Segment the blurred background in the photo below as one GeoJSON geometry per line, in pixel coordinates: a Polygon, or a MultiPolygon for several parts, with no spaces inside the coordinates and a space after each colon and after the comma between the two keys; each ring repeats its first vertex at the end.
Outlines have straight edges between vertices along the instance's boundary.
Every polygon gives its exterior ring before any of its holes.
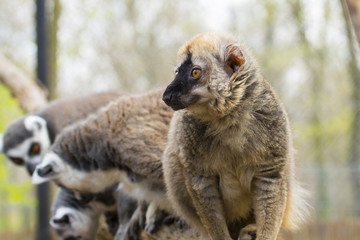
{"type": "MultiPolygon", "coordinates": [[[[309,224],[295,234],[287,234],[285,239],[360,239],[360,74],[359,47],[350,22],[345,0],[319,0],[315,1],[297,0],[241,0],[189,0],[177,1],[159,0],[155,1],[145,0],[91,0],[83,1],[61,0],[46,0],[46,10],[49,48],[47,66],[50,98],[77,96],[104,90],[116,89],[131,93],[143,92],[153,88],[165,86],[172,80],[177,50],[184,42],[198,33],[211,31],[230,33],[238,37],[252,49],[266,78],[273,84],[289,113],[294,136],[299,177],[311,194],[310,201],[312,208],[309,224]]],[[[16,167],[0,155],[0,239],[34,239],[35,234],[37,198],[29,177],[23,168],[16,167]]],[[[31,78],[36,79],[36,63],[35,0],[0,0],[0,54],[4,55],[31,78]]],[[[11,122],[24,114],[6,86],[0,83],[0,132],[4,131],[11,122]]]]}

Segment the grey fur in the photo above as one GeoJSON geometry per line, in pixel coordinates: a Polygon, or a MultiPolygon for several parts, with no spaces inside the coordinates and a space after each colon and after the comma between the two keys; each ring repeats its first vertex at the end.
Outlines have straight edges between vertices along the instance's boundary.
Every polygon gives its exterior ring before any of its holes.
{"type": "MultiPolygon", "coordinates": [[[[57,134],[65,127],[77,121],[86,117],[112,101],[121,96],[121,94],[116,92],[103,92],[101,93],[97,93],[81,97],[69,99],[61,99],[50,102],[46,107],[39,111],[25,116],[14,121],[6,130],[3,137],[3,147],[2,152],[10,159],[15,157],[9,155],[9,151],[23,143],[26,140],[32,138],[35,133],[31,130],[26,128],[23,121],[30,116],[36,116],[40,117],[46,121],[46,130],[48,139],[47,142],[53,142],[57,134]]],[[[15,156],[21,159],[26,166],[30,175],[31,175],[39,161],[32,161],[32,157],[28,153],[29,149],[24,149],[26,150],[20,154],[23,156],[15,156]]],[[[39,141],[41,151],[38,155],[43,154],[48,150],[42,148],[47,148],[48,144],[39,141]]]]}
{"type": "MultiPolygon", "coordinates": [[[[39,165],[33,177],[33,182],[37,179],[53,180],[57,183],[73,191],[85,193],[95,193],[119,181],[121,190],[141,202],[149,203],[158,202],[161,209],[170,209],[169,204],[166,198],[165,185],[163,181],[162,163],[161,158],[167,143],[167,134],[173,111],[161,101],[162,90],[157,90],[141,95],[122,97],[85,120],[67,128],[57,137],[48,154],[44,158],[43,163],[39,165]],[[43,169],[53,168],[53,173],[43,174],[43,169]]],[[[121,239],[127,239],[128,235],[137,235],[144,210],[138,209],[129,227],[125,228],[125,235],[122,228],[117,236],[121,239]]],[[[155,225],[146,229],[157,229],[155,225]]],[[[152,225],[158,221],[150,221],[152,225]]]]}
{"type": "Polygon", "coordinates": [[[105,170],[117,168],[129,171],[133,174],[144,176],[158,180],[162,178],[162,170],[161,157],[166,145],[168,128],[173,111],[161,101],[161,95],[162,91],[155,91],[145,95],[130,97],[123,97],[114,102],[94,115],[76,125],[72,125],[60,134],[51,148],[52,151],[60,156],[64,161],[75,169],[83,171],[105,170]]]}
{"type": "MultiPolygon", "coordinates": [[[[272,88],[261,74],[255,61],[248,50],[238,41],[230,37],[213,34],[203,34],[195,37],[182,47],[178,52],[179,70],[175,79],[168,87],[163,96],[164,101],[178,111],[174,114],[169,133],[169,143],[163,157],[164,175],[169,197],[177,213],[192,225],[212,239],[231,239],[239,235],[240,228],[256,222],[256,239],[276,239],[281,226],[293,229],[303,221],[308,207],[304,199],[304,192],[295,178],[292,139],[287,115],[272,88]],[[202,70],[200,76],[194,80],[191,76],[191,66],[202,70]],[[190,67],[184,68],[183,63],[190,67]]],[[[240,234],[247,236],[254,236],[253,228],[247,233],[243,231],[240,234]]]]}
{"type": "Polygon", "coordinates": [[[80,199],[74,193],[63,188],[60,188],[56,196],[51,209],[52,217],[50,222],[55,231],[61,238],[65,239],[71,237],[79,239],[95,239],[95,236],[98,225],[100,214],[104,214],[107,226],[110,232],[114,237],[119,227],[124,228],[121,226],[127,226],[137,206],[137,201],[134,200],[121,192],[116,191],[116,186],[107,189],[100,193],[88,195],[86,196],[80,195],[80,199]],[[59,215],[58,211],[65,208],[68,208],[72,210],[71,212],[62,214],[59,215]],[[84,220],[88,223],[80,222],[75,221],[84,220]]]}
{"type": "Polygon", "coordinates": [[[112,91],[96,93],[88,95],[81,97],[69,99],[61,99],[54,101],[50,102],[45,108],[35,114],[43,118],[47,121],[49,129],[49,132],[53,132],[54,136],[51,136],[51,141],[52,143],[57,134],[62,131],[62,129],[78,121],[87,117],[101,108],[123,95],[122,93],[112,91]]]}
{"type": "Polygon", "coordinates": [[[13,148],[26,139],[32,136],[32,133],[25,128],[24,121],[24,117],[20,117],[22,118],[16,120],[8,127],[4,133],[3,140],[3,153],[7,153],[9,149],[13,148]]]}
{"type": "Polygon", "coordinates": [[[58,236],[62,239],[66,239],[70,238],[77,239],[90,240],[95,239],[96,229],[98,228],[99,214],[95,209],[77,199],[73,193],[62,188],[60,188],[56,196],[53,204],[51,208],[51,216],[50,224],[58,236]]]}

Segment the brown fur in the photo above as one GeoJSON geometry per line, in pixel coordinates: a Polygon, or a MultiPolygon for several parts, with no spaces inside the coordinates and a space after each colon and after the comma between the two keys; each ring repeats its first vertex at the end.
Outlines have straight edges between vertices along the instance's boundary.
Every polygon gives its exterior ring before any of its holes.
{"type": "Polygon", "coordinates": [[[64,130],[57,138],[51,149],[65,160],[69,164],[80,170],[90,171],[99,169],[104,170],[118,168],[128,168],[134,173],[140,175],[157,179],[162,178],[162,172],[161,157],[167,143],[167,136],[169,123],[173,113],[173,111],[161,101],[161,90],[157,90],[143,95],[129,96],[124,96],[113,102],[85,120],[64,130]]]}
{"type": "Polygon", "coordinates": [[[179,94],[179,86],[174,83],[176,79],[190,79],[187,72],[179,71],[173,83],[168,86],[163,98],[171,104],[172,97],[165,97],[171,95],[176,96],[177,105],[187,106],[176,112],[170,125],[169,142],[163,158],[164,175],[169,198],[178,214],[191,224],[214,240],[236,238],[244,224],[252,224],[254,215],[257,229],[257,239],[275,239],[282,225],[292,229],[302,222],[307,207],[303,197],[303,192],[295,178],[291,133],[286,112],[268,82],[263,78],[255,61],[248,50],[236,40],[230,37],[213,34],[203,34],[195,37],[182,47],[178,52],[179,68],[190,58],[192,66],[199,66],[202,70],[201,76],[196,79],[188,92],[179,94]],[[239,222],[237,232],[229,232],[228,228],[239,222]],[[198,99],[194,104],[193,99],[198,99]]]}
{"type": "Polygon", "coordinates": [[[68,99],[59,99],[51,102],[47,105],[45,109],[40,111],[35,114],[44,118],[48,121],[52,122],[55,132],[58,133],[65,127],[79,120],[87,117],[91,114],[95,112],[102,107],[122,96],[123,94],[116,92],[109,91],[105,92],[96,93],[89,95],[81,97],[68,99]]]}

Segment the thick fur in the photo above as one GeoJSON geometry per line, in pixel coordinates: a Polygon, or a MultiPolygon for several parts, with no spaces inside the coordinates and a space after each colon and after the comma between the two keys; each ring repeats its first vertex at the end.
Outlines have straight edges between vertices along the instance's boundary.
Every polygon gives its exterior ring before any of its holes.
{"type": "Polygon", "coordinates": [[[24,164],[31,176],[36,166],[36,165],[40,163],[43,156],[47,151],[50,145],[54,140],[57,134],[65,127],[77,121],[86,117],[117,98],[121,96],[121,94],[116,92],[103,92],[82,97],[70,99],[61,99],[50,102],[46,107],[39,111],[25,116],[14,121],[7,129],[3,135],[0,148],[5,155],[19,165],[24,164]],[[36,154],[30,155],[29,153],[31,146],[34,142],[40,145],[40,151],[36,154]],[[19,158],[21,162],[16,161],[19,158]]]}
{"type": "MultiPolygon", "coordinates": [[[[41,164],[39,164],[33,176],[33,182],[39,183],[43,181],[52,180],[70,190],[82,193],[96,193],[101,191],[105,188],[119,182],[119,189],[140,202],[152,203],[163,209],[170,210],[171,206],[166,197],[165,185],[163,179],[162,163],[161,159],[167,143],[167,136],[173,110],[164,104],[161,97],[163,90],[157,90],[143,95],[121,97],[85,120],[66,129],[59,135],[41,164]]],[[[148,225],[149,229],[154,228],[148,225]]]]}
{"type": "Polygon", "coordinates": [[[215,240],[237,238],[240,230],[244,225],[256,223],[257,239],[276,239],[281,226],[293,229],[303,222],[307,207],[303,194],[304,192],[295,178],[292,139],[287,115],[272,88],[259,71],[257,64],[247,49],[238,41],[230,37],[214,34],[202,34],[193,38],[180,49],[178,55],[179,64],[175,79],[168,87],[163,96],[168,105],[177,110],[172,120],[169,133],[169,143],[163,158],[164,174],[169,198],[178,214],[204,234],[215,240]],[[201,75],[196,79],[189,77],[191,67],[201,68],[201,75]],[[238,224],[238,228],[234,230],[234,225],[238,224]]]}
{"type": "Polygon", "coordinates": [[[35,114],[43,118],[47,121],[51,140],[53,142],[57,134],[63,130],[66,127],[74,123],[79,120],[84,119],[101,108],[123,95],[122,93],[110,91],[108,92],[103,92],[87,95],[83,97],[74,98],[70,99],[61,99],[51,102],[42,110],[35,114]]]}
{"type": "Polygon", "coordinates": [[[133,173],[151,178],[157,179],[162,178],[162,170],[161,157],[167,143],[167,136],[169,125],[173,111],[161,101],[161,95],[162,91],[158,90],[144,95],[120,98],[103,109],[96,114],[79,123],[68,128],[60,134],[51,148],[52,151],[60,156],[64,161],[75,169],[88,172],[99,170],[120,169],[125,170],[130,169],[133,173]]]}
{"type": "Polygon", "coordinates": [[[60,238],[65,239],[72,238],[76,238],[86,240],[90,240],[95,239],[96,231],[98,227],[99,216],[99,212],[89,206],[85,203],[78,200],[73,193],[66,190],[62,188],[60,188],[56,196],[53,204],[51,210],[51,217],[50,224],[60,238]]]}
{"type": "Polygon", "coordinates": [[[60,188],[56,196],[51,209],[52,216],[50,222],[55,231],[62,239],[66,239],[70,237],[86,240],[87,239],[95,239],[96,231],[98,227],[99,217],[103,213],[110,233],[114,236],[120,226],[127,226],[131,218],[137,207],[137,201],[118,191],[115,185],[99,193],[95,194],[79,195],[76,194],[63,188],[60,188]]]}

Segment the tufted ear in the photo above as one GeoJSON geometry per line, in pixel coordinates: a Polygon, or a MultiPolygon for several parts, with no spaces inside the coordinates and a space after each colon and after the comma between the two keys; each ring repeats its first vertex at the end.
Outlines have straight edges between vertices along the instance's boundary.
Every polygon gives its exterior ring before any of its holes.
{"type": "Polygon", "coordinates": [[[231,44],[227,46],[225,51],[225,62],[224,67],[227,74],[231,77],[233,73],[237,71],[245,62],[245,59],[241,51],[239,46],[232,44],[231,44]]]}
{"type": "Polygon", "coordinates": [[[3,138],[4,140],[4,134],[0,134],[0,153],[3,153],[3,148],[4,142],[3,138]]]}
{"type": "MultiPolygon", "coordinates": [[[[55,229],[60,229],[58,230],[68,227],[66,228],[71,228],[71,223],[70,219],[75,217],[72,216],[72,212],[68,211],[68,212],[65,210],[72,210],[72,209],[71,208],[63,207],[58,209],[57,210],[55,216],[52,217],[49,222],[50,222],[50,225],[55,229]]],[[[73,210],[74,212],[75,211],[77,210],[73,210]]]]}
{"type": "Polygon", "coordinates": [[[24,122],[25,128],[29,131],[36,131],[46,126],[46,120],[41,117],[34,115],[30,115],[26,117],[25,116],[24,122]]]}

